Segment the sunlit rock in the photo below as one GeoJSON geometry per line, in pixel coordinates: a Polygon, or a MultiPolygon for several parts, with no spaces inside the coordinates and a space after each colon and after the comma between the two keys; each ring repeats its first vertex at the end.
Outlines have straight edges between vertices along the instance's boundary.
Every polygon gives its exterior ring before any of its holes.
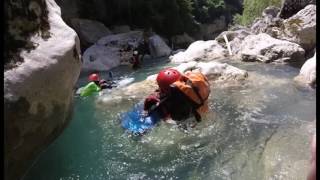
{"type": "Polygon", "coordinates": [[[267,63],[270,62],[288,63],[292,63],[304,61],[304,57],[305,51],[297,44],[290,42],[273,38],[267,34],[262,33],[257,35],[250,35],[245,38],[240,45],[240,49],[237,55],[242,61],[259,61],[267,63]]]}
{"type": "Polygon", "coordinates": [[[210,41],[197,41],[191,44],[184,52],[180,52],[174,55],[169,57],[171,61],[171,62],[178,63],[182,63],[192,61],[210,61],[212,60],[225,58],[226,53],[227,55],[227,50],[220,45],[217,41],[213,40],[208,40],[210,41]]]}
{"type": "Polygon", "coordinates": [[[307,60],[302,67],[298,76],[295,77],[294,80],[299,83],[302,84],[311,85],[309,86],[315,87],[316,85],[316,52],[313,57],[307,60]]]}
{"type": "Polygon", "coordinates": [[[287,19],[283,21],[283,26],[279,28],[277,38],[280,39],[286,40],[298,44],[307,51],[314,49],[316,44],[316,5],[308,5],[303,9],[298,12],[298,13],[287,19]]]}
{"type": "MultiPolygon", "coordinates": [[[[68,124],[72,113],[73,93],[73,89],[79,75],[81,67],[80,46],[79,39],[75,31],[66,25],[61,18],[61,14],[60,9],[53,0],[47,0],[40,4],[35,5],[36,1],[25,2],[31,4],[35,7],[40,7],[39,11],[47,11],[47,17],[43,15],[41,18],[45,18],[49,25],[50,38],[44,39],[37,34],[30,37],[30,41],[37,44],[36,48],[30,51],[23,50],[20,54],[24,61],[15,67],[4,72],[4,108],[5,114],[4,118],[5,130],[5,166],[7,179],[19,179],[32,164],[33,159],[54,140],[68,124]]],[[[42,26],[45,24],[37,24],[42,26]]]]}
{"type": "Polygon", "coordinates": [[[232,31],[231,30],[222,32],[221,34],[217,36],[215,40],[223,47],[226,49],[227,49],[226,43],[224,39],[224,35],[226,36],[230,44],[230,46],[232,54],[237,54],[240,49],[241,41],[242,43],[243,39],[249,35],[251,35],[253,34],[250,29],[246,28],[241,28],[243,29],[239,29],[232,31]]]}

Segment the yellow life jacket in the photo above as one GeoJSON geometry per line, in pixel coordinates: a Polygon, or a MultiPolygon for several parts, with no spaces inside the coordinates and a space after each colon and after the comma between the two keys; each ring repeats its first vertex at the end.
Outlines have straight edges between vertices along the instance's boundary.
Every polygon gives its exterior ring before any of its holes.
{"type": "Polygon", "coordinates": [[[181,80],[174,82],[173,85],[175,86],[188,97],[189,97],[190,100],[196,104],[195,108],[196,112],[200,115],[208,111],[208,98],[210,94],[210,85],[208,81],[207,77],[200,72],[192,71],[187,71],[181,80]]]}

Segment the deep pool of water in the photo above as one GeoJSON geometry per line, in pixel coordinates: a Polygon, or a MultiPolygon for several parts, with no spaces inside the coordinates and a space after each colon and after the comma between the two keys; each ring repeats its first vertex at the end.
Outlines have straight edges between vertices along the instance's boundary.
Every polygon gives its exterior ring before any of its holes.
{"type": "MultiPolygon", "coordinates": [[[[25,177],[25,180],[60,180],[78,179],[83,180],[124,179],[136,180],[141,179],[216,179],[272,179],[264,167],[269,163],[264,158],[269,140],[277,133],[282,131],[293,132],[297,135],[292,146],[302,150],[299,151],[287,149],[289,155],[294,153],[295,157],[308,160],[309,156],[309,147],[308,143],[310,132],[296,130],[313,122],[316,115],[316,94],[314,90],[297,87],[291,79],[299,73],[299,69],[283,65],[251,63],[246,64],[230,62],[234,66],[247,70],[249,74],[248,80],[244,81],[240,86],[224,87],[212,84],[210,100],[210,111],[201,123],[194,129],[184,132],[174,126],[162,123],[140,139],[128,136],[120,126],[119,121],[120,113],[127,111],[137,100],[114,102],[114,105],[97,108],[95,101],[98,96],[93,96],[85,99],[75,98],[74,112],[73,119],[65,130],[39,157],[25,177]]],[[[118,78],[127,78],[134,77],[136,82],[143,80],[148,76],[157,73],[160,69],[171,65],[163,61],[146,63],[143,69],[133,72],[129,67],[123,66],[113,69],[114,76],[118,78]]],[[[86,80],[86,76],[79,78],[79,85],[83,85],[86,80]]],[[[291,136],[289,133],[282,136],[291,136]]]]}

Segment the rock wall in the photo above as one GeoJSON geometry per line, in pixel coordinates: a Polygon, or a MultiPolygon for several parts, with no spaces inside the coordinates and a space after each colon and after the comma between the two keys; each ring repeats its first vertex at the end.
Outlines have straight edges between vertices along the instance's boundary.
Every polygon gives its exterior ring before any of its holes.
{"type": "MultiPolygon", "coordinates": [[[[46,21],[49,25],[48,32],[51,36],[44,39],[41,35],[35,34],[29,37],[29,41],[37,45],[33,50],[22,49],[20,55],[23,61],[16,63],[14,68],[9,69],[4,72],[4,108],[5,114],[4,118],[5,130],[5,170],[6,178],[12,180],[21,178],[38,154],[48,146],[62,131],[68,123],[72,114],[73,88],[77,80],[80,73],[81,63],[79,39],[76,33],[62,21],[60,9],[54,0],[45,0],[43,4],[40,4],[35,1],[29,1],[29,7],[35,7],[36,12],[47,11],[47,17],[46,21]]],[[[28,33],[28,29],[20,29],[23,33],[28,33]]],[[[20,19],[19,23],[29,23],[24,21],[26,19],[20,19]]],[[[36,21],[40,27],[42,26],[41,21],[36,21]]],[[[18,15],[15,12],[11,12],[13,16],[18,15]]]]}

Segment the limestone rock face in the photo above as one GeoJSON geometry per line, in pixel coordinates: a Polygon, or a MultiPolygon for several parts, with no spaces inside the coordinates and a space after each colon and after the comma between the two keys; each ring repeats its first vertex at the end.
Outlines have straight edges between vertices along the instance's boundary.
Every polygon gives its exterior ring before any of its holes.
{"type": "Polygon", "coordinates": [[[298,12],[298,13],[287,19],[283,21],[283,27],[277,32],[280,32],[277,36],[278,39],[281,39],[296,43],[298,44],[307,51],[314,49],[316,45],[316,6],[314,5],[308,5],[303,9],[298,12]]]}
{"type": "Polygon", "coordinates": [[[294,80],[299,83],[301,84],[310,85],[311,87],[315,87],[316,83],[316,52],[315,55],[311,58],[306,61],[302,67],[298,76],[296,76],[294,80]]]}
{"type": "Polygon", "coordinates": [[[91,45],[98,41],[101,38],[108,35],[112,34],[112,32],[100,22],[86,19],[73,18],[72,20],[71,18],[71,24],[72,26],[79,36],[80,40],[82,45],[87,46],[91,45]]]}
{"type": "Polygon", "coordinates": [[[243,61],[259,61],[267,63],[269,62],[292,63],[303,61],[305,52],[299,45],[288,41],[280,40],[273,38],[267,34],[262,33],[257,35],[250,35],[245,38],[242,42],[240,46],[241,47],[237,55],[243,61]]]}
{"type": "Polygon", "coordinates": [[[169,57],[170,60],[175,63],[180,63],[192,61],[210,61],[216,59],[220,59],[225,58],[226,53],[227,55],[227,50],[220,45],[217,41],[213,40],[208,40],[210,41],[197,41],[193,43],[188,47],[186,51],[182,52],[180,52],[174,55],[169,57]]]}
{"type": "MultiPolygon", "coordinates": [[[[27,168],[31,166],[32,162],[39,152],[46,148],[61,132],[65,128],[69,121],[72,113],[73,89],[80,73],[81,65],[80,48],[79,39],[76,33],[64,23],[61,17],[60,9],[53,0],[45,0],[44,6],[48,11],[48,18],[50,38],[44,39],[36,34],[30,37],[30,41],[36,43],[37,47],[30,51],[22,50],[20,54],[24,61],[15,67],[4,72],[4,108],[5,114],[4,118],[5,126],[5,169],[6,179],[18,179],[26,172],[27,168]]],[[[36,3],[32,1],[30,4],[36,3]]]]}

